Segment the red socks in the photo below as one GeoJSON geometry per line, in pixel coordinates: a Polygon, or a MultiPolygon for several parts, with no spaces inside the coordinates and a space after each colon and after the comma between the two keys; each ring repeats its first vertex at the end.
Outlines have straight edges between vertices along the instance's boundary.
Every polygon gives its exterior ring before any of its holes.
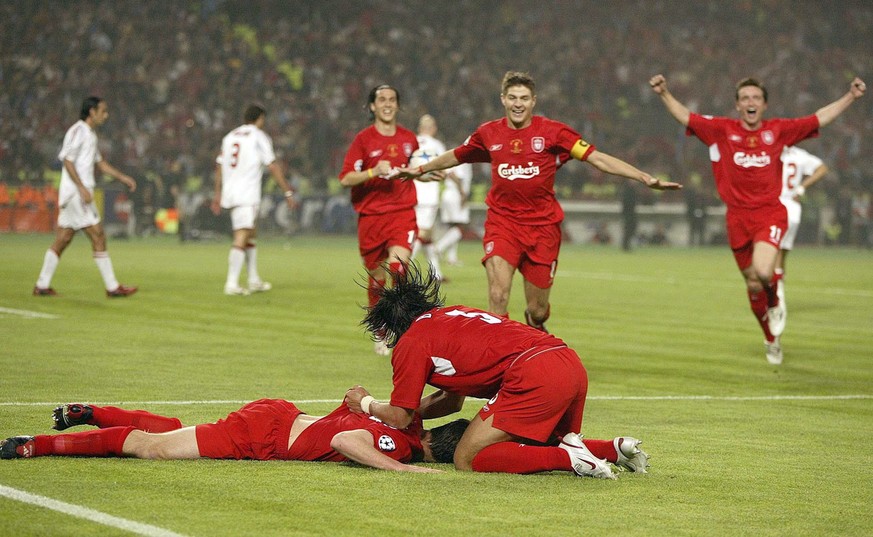
{"type": "Polygon", "coordinates": [[[93,417],[88,423],[103,428],[123,426],[132,426],[137,429],[147,432],[158,433],[176,430],[184,427],[178,418],[162,416],[141,410],[127,410],[110,406],[100,407],[91,405],[93,417]]]}
{"type": "Polygon", "coordinates": [[[70,456],[118,457],[123,455],[123,444],[130,433],[136,429],[132,426],[126,427],[115,427],[81,432],[52,435],[38,435],[34,437],[34,456],[47,456],[51,455],[70,456]]]}
{"type": "Polygon", "coordinates": [[[472,469],[477,472],[497,472],[519,474],[525,474],[555,470],[572,470],[569,454],[565,450],[558,447],[548,447],[532,446],[511,442],[501,442],[482,449],[475,457],[472,462],[472,469]]]}
{"type": "Polygon", "coordinates": [[[609,462],[616,463],[618,459],[618,455],[615,448],[613,440],[583,439],[583,443],[595,457],[606,460],[609,462]]]}
{"type": "Polygon", "coordinates": [[[389,263],[389,270],[392,276],[396,274],[401,276],[406,274],[406,265],[398,260],[393,262],[389,263]]]}
{"type": "MultiPolygon", "coordinates": [[[[758,322],[761,327],[767,341],[771,342],[776,338],[770,333],[767,317],[767,312],[769,300],[768,294],[763,291],[759,292],[753,292],[749,291],[748,294],[751,308],[758,322]]],[[[771,294],[776,295],[775,290],[771,294]]]]}
{"type": "Polygon", "coordinates": [[[368,279],[368,287],[367,291],[369,308],[375,306],[379,299],[379,292],[385,285],[385,280],[376,280],[371,275],[368,279]]]}

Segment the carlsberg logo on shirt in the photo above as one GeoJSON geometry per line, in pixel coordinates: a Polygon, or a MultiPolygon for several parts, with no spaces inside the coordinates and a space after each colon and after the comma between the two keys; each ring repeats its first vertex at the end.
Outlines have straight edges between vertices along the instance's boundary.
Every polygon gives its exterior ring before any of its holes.
{"type": "Polygon", "coordinates": [[[770,156],[765,153],[758,155],[747,154],[743,152],[738,152],[734,154],[734,163],[745,168],[756,167],[765,167],[769,165],[771,161],[770,156]]]}
{"type": "Polygon", "coordinates": [[[503,164],[498,165],[497,172],[500,177],[508,180],[523,179],[530,179],[540,174],[540,167],[534,165],[530,161],[527,166],[503,164]]]}

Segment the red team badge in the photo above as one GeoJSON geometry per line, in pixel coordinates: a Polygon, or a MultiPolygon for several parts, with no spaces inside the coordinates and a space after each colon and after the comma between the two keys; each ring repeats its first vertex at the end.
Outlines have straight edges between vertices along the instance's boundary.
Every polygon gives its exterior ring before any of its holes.
{"type": "Polygon", "coordinates": [[[491,254],[494,248],[494,243],[493,241],[489,241],[489,242],[485,244],[485,251],[486,255],[491,254]]]}
{"type": "Polygon", "coordinates": [[[768,145],[772,145],[775,141],[775,137],[772,131],[768,130],[762,132],[762,139],[764,143],[768,145]]]}
{"type": "Polygon", "coordinates": [[[531,146],[533,151],[537,153],[541,153],[545,147],[545,141],[543,137],[534,137],[531,141],[531,146]]]}

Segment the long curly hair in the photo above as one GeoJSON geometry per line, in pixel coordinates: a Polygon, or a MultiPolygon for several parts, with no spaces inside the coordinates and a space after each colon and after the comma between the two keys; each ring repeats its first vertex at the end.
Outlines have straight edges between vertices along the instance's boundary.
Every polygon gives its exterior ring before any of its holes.
{"type": "Polygon", "coordinates": [[[429,266],[427,274],[423,274],[415,262],[401,265],[401,269],[393,271],[386,267],[394,284],[389,287],[385,282],[374,289],[380,298],[374,306],[364,308],[367,313],[361,322],[371,334],[373,340],[383,340],[389,348],[393,348],[399,339],[409,328],[414,320],[425,312],[444,305],[444,298],[440,293],[440,280],[429,266]]]}

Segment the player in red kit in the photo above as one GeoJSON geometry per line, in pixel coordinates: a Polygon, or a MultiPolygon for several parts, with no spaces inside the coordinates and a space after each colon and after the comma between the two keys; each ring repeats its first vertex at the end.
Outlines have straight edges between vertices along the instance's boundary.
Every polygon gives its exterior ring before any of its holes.
{"type": "Polygon", "coordinates": [[[639,449],[640,440],[622,436],[611,440],[583,440],[579,437],[588,385],[587,374],[577,354],[558,338],[526,325],[480,310],[464,306],[445,306],[439,292],[439,281],[432,272],[425,278],[414,264],[396,277],[393,288],[380,288],[380,299],[363,321],[371,332],[385,332],[388,345],[392,347],[393,387],[390,402],[378,402],[361,386],[352,387],[345,396],[351,410],[373,416],[387,424],[402,428],[412,423],[417,412],[425,419],[441,417],[461,410],[466,396],[490,399],[471,421],[458,444],[454,457],[456,469],[486,472],[527,473],[555,470],[575,471],[579,476],[615,478],[608,461],[632,471],[645,472],[648,456],[639,449]],[[425,385],[434,386],[438,391],[422,398],[425,385]]]}
{"type": "Polygon", "coordinates": [[[62,430],[78,425],[95,425],[98,430],[61,434],[11,437],[0,442],[0,455],[4,459],[57,456],[128,457],[169,460],[202,458],[225,459],[325,461],[338,462],[349,460],[380,469],[419,472],[435,472],[439,470],[405,464],[411,461],[451,462],[454,449],[467,424],[466,420],[458,420],[429,431],[423,429],[418,415],[405,429],[397,429],[359,413],[352,413],[345,404],[323,417],[306,415],[291,402],[279,399],[262,399],[248,404],[215,423],[184,427],[179,419],[155,414],[141,410],[126,410],[116,407],[79,404],[64,404],[54,410],[55,429],[62,430]]]}
{"type": "Polygon", "coordinates": [[[656,75],[648,82],[672,116],[687,129],[686,133],[697,137],[708,146],[718,194],[727,207],[726,220],[728,240],[738,266],[745,280],[751,308],[765,336],[765,355],[770,364],[780,364],[783,359],[780,337],[785,327],[785,312],[779,300],[776,286],[771,284],[782,239],[788,227],[786,207],[779,201],[782,187],[782,163],[780,158],[784,148],[808,138],[818,136],[820,128],[830,123],[866,92],[866,84],[856,76],[847,93],[832,103],[821,108],[811,115],[794,119],[763,119],[768,103],[767,91],[759,81],[748,77],[736,85],[735,107],[740,119],[706,116],[693,113],[670,93],[664,75],[656,75]]]}
{"type": "Polygon", "coordinates": [[[604,172],[636,180],[651,188],[659,190],[681,188],[677,183],[663,182],[619,159],[597,150],[568,125],[544,117],[533,115],[536,99],[535,82],[527,73],[511,72],[505,73],[501,88],[501,100],[506,112],[505,118],[484,123],[460,146],[415,169],[401,169],[401,176],[416,178],[427,172],[449,168],[462,163],[491,162],[492,184],[486,198],[488,209],[483,240],[484,252],[483,262],[488,280],[489,311],[500,316],[507,316],[513,276],[517,269],[523,275],[526,304],[525,317],[528,324],[541,330],[550,313],[549,297],[557,267],[564,213],[555,195],[554,185],[556,170],[571,157],[587,162],[604,172]]]}
{"type": "MultiPolygon", "coordinates": [[[[374,305],[377,298],[375,289],[384,284],[387,277],[385,265],[398,272],[409,260],[417,232],[416,217],[414,209],[417,202],[415,185],[410,181],[396,180],[395,169],[406,165],[411,155],[418,147],[416,134],[396,123],[400,100],[398,90],[386,84],[372,88],[368,98],[368,108],[373,124],[358,133],[347,151],[339,178],[342,185],[351,188],[351,199],[354,210],[358,213],[358,230],[359,252],[369,276],[368,289],[369,306],[374,305]]],[[[375,353],[387,356],[390,351],[377,333],[374,347],[375,353]]]]}

